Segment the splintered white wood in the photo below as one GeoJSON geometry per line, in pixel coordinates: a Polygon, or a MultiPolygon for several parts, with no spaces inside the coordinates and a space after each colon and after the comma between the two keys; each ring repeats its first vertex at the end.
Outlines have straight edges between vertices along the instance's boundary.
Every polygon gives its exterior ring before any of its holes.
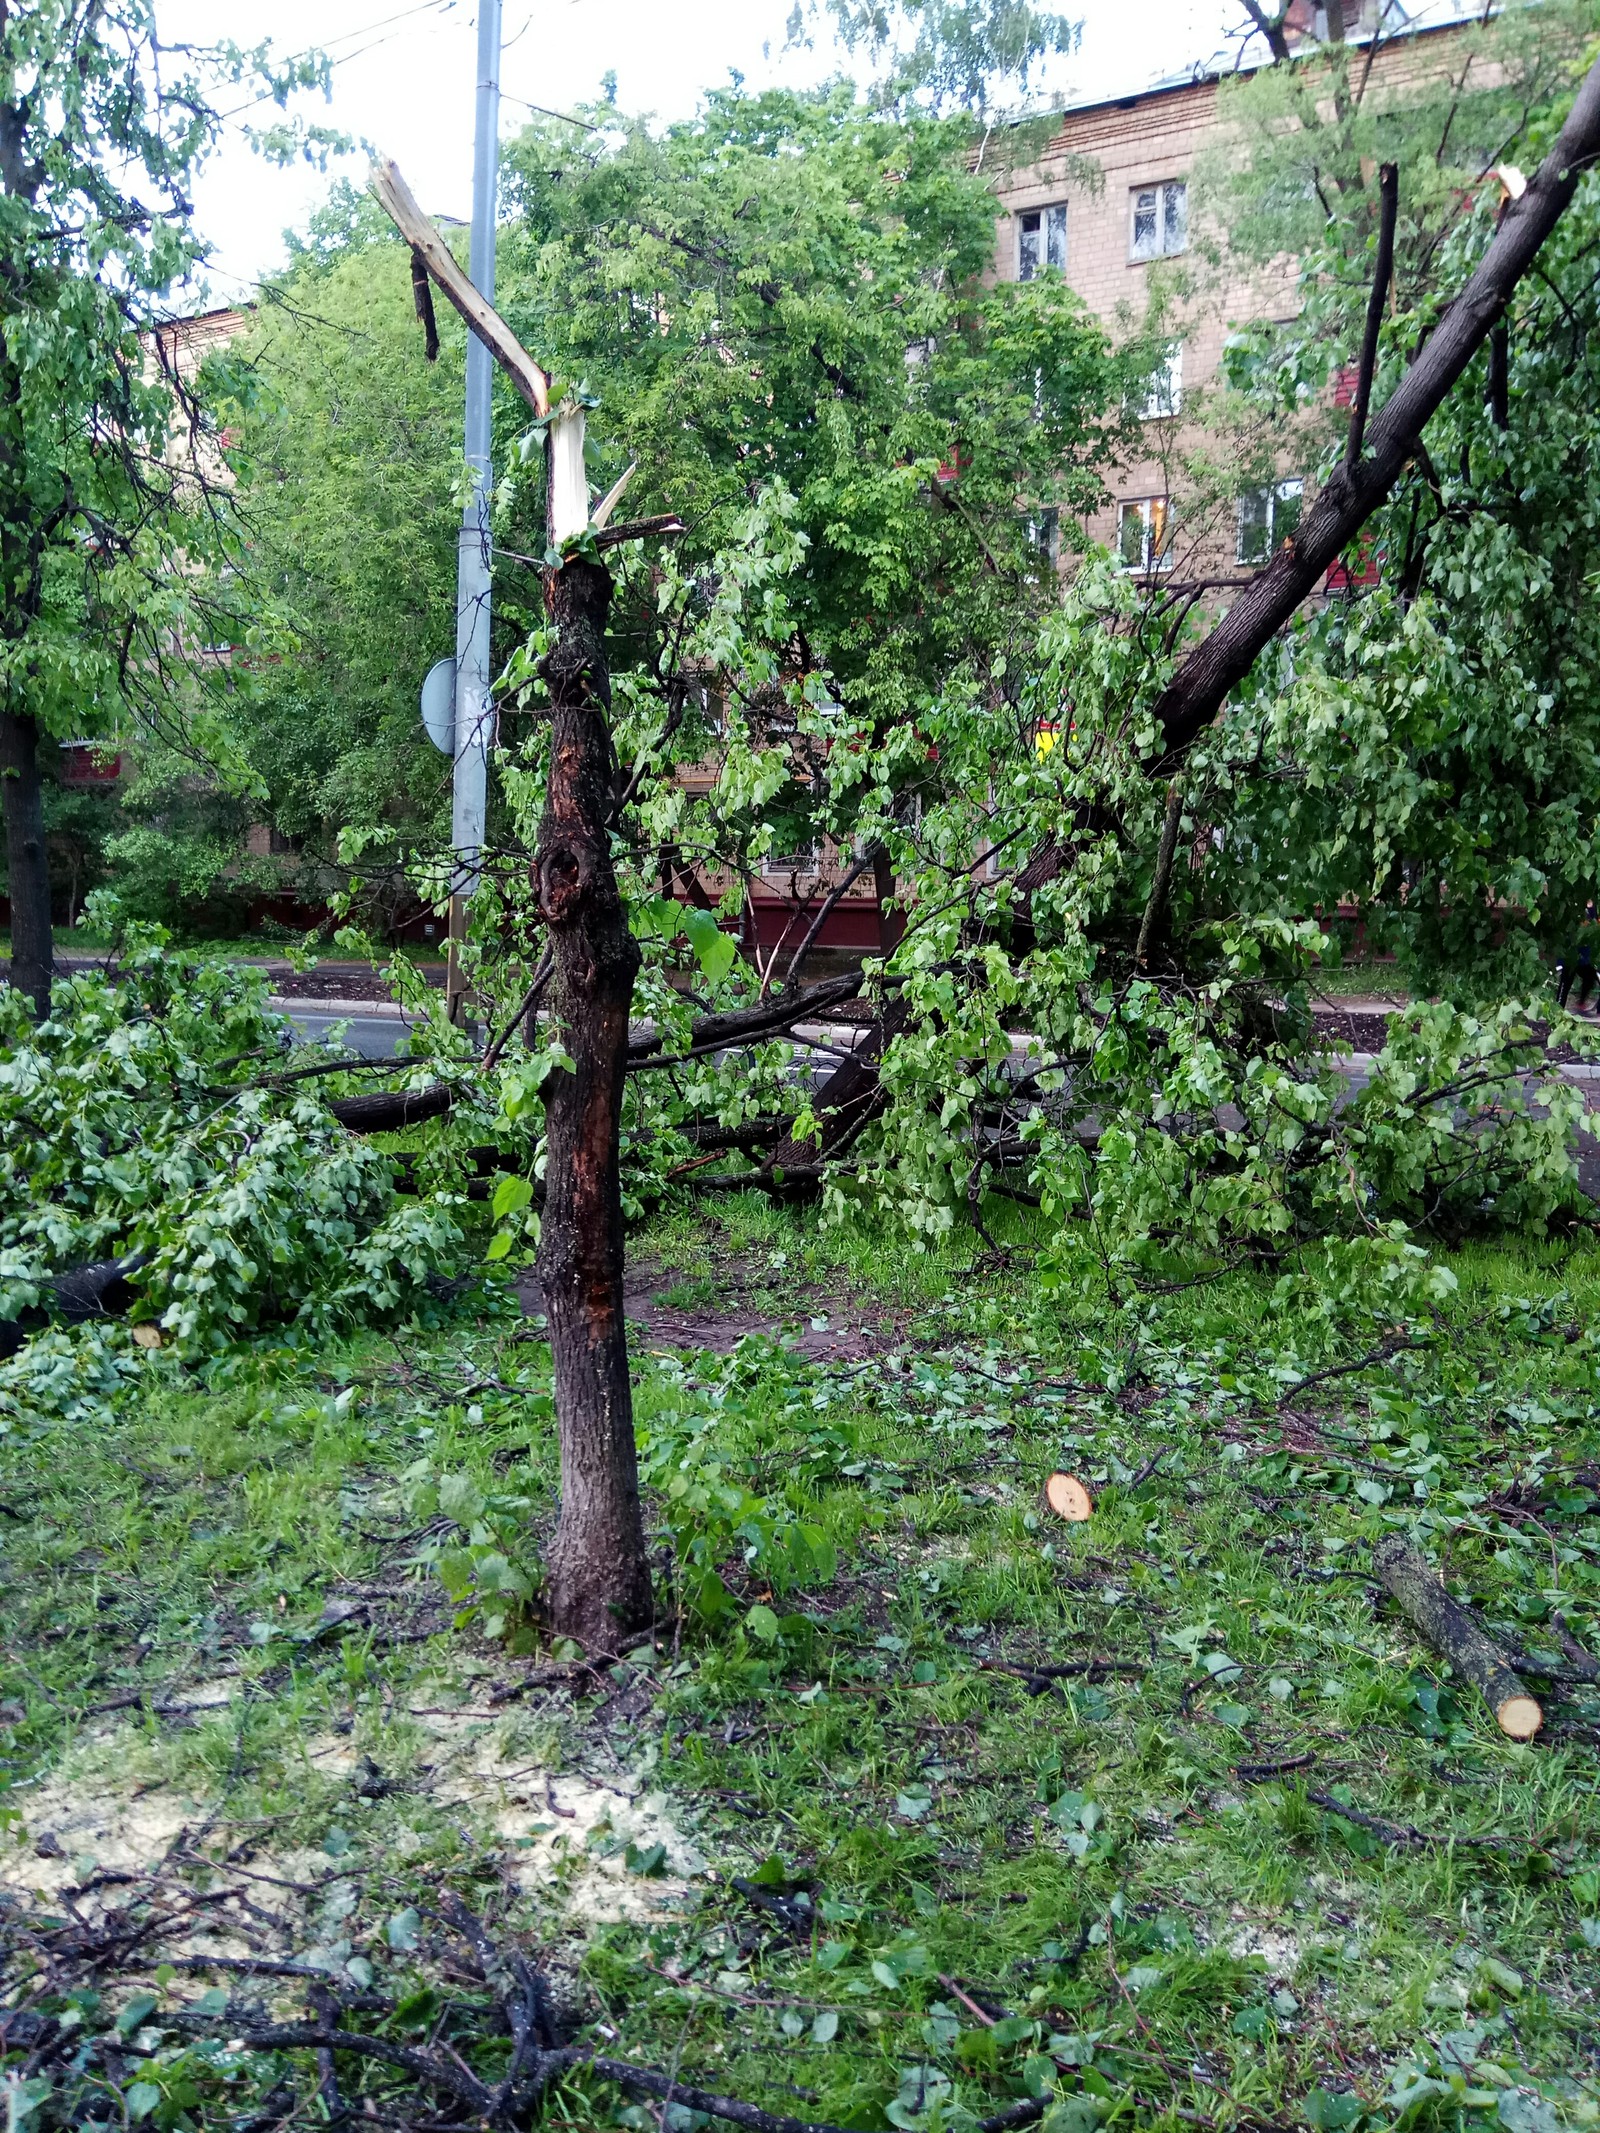
{"type": "Polygon", "coordinates": [[[589,524],[589,501],[584,459],[585,417],[583,409],[565,402],[557,411],[550,426],[551,534],[555,545],[582,534],[589,524]]]}

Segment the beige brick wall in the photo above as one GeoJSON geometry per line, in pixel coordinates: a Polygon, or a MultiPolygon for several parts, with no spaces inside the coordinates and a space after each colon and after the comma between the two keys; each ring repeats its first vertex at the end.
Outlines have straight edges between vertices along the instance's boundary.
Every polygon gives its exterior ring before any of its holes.
{"type": "MultiPolygon", "coordinates": [[[[1188,268],[1191,293],[1171,309],[1171,331],[1182,343],[1182,397],[1190,402],[1215,380],[1227,334],[1242,320],[1291,316],[1297,305],[1293,272],[1261,285],[1221,281],[1196,248],[1205,236],[1190,199],[1190,251],[1177,261],[1132,259],[1132,200],[1135,190],[1169,180],[1191,180],[1200,153],[1218,141],[1217,82],[1207,79],[1069,110],[1034,168],[1008,171],[997,178],[996,270],[1000,279],[1018,278],[1018,215],[1058,201],[1068,205],[1066,279],[1119,341],[1140,330],[1147,316],[1153,273],[1172,283],[1168,267],[1188,268]],[[1081,174],[1086,164],[1099,174],[1095,185],[1081,174]]],[[[1178,463],[1199,434],[1178,420],[1145,422],[1146,453],[1106,472],[1106,485],[1116,501],[1166,495],[1170,486],[1178,501],[1173,568],[1178,574],[1237,572],[1234,525],[1226,511],[1206,528],[1185,523],[1178,463]]],[[[1390,42],[1374,56],[1374,88],[1447,66],[1455,32],[1445,29],[1390,42]]],[[[1116,546],[1117,501],[1085,523],[1092,538],[1116,546]]]]}

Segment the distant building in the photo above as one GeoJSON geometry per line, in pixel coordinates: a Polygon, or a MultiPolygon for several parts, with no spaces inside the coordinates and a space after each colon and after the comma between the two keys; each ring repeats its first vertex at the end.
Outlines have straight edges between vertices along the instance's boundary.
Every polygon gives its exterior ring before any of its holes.
{"type": "MultiPolygon", "coordinates": [[[[1067,110],[1034,166],[1006,171],[997,181],[996,277],[1021,281],[1054,269],[1119,338],[1143,320],[1147,306],[1146,279],[1154,267],[1187,254],[1198,235],[1190,187],[1198,158],[1219,139],[1218,86],[1236,64],[1218,62],[1190,77],[1067,110]]],[[[1214,381],[1231,324],[1293,313],[1299,306],[1291,269],[1278,282],[1213,290],[1175,308],[1167,364],[1153,379],[1143,412],[1146,452],[1106,473],[1114,501],[1085,525],[1089,536],[1118,553],[1128,570],[1152,577],[1175,567],[1234,573],[1264,564],[1298,521],[1302,485],[1294,474],[1245,491],[1236,498],[1230,527],[1185,528],[1172,487],[1172,469],[1198,434],[1185,423],[1185,408],[1214,381]]],[[[1373,79],[1381,82],[1436,71],[1446,62],[1439,40],[1458,34],[1463,23],[1452,13],[1443,21],[1384,36],[1373,56],[1373,79]]],[[[1326,32],[1323,11],[1303,0],[1286,25],[1291,38],[1326,32]]],[[[1374,0],[1366,0],[1362,21],[1348,8],[1353,35],[1369,35],[1374,0]]]]}

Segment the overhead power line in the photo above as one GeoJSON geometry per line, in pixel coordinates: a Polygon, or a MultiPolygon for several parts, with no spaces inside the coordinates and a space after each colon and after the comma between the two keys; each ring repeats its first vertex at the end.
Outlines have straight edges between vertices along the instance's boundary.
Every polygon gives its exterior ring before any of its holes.
{"type": "MultiPolygon", "coordinates": [[[[417,0],[417,4],[327,40],[321,44],[287,56],[287,64],[325,54],[329,46],[349,43],[353,39],[369,37],[373,40],[352,51],[334,54],[329,60],[330,68],[345,64],[392,40],[396,26],[423,14],[447,13],[455,8],[458,0],[417,0]]],[[[218,115],[224,121],[231,120],[265,102],[273,100],[271,91],[265,91],[218,115]]]]}

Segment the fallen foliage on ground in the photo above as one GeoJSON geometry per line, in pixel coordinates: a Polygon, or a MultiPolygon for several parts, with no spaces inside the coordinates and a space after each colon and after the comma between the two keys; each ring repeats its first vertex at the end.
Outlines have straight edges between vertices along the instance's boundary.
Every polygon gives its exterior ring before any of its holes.
{"type": "Polygon", "coordinates": [[[556,1455],[540,1323],[474,1299],[439,1327],[310,1348],[244,1347],[224,1384],[168,1351],[147,1352],[97,1428],[14,1431],[0,1450],[5,1670],[0,2033],[13,2126],[483,2125],[842,2127],[931,2133],[980,2125],[1431,2126],[1551,2133],[1600,2118],[1595,2002],[1600,1946],[1599,1690],[1583,1660],[1600,1638],[1600,1261],[1589,1244],[1467,1248],[1434,1312],[1375,1330],[1286,1313],[1277,1281],[1247,1275],[1169,1299],[1039,1290],[1019,1249],[1038,1242],[1019,1214],[998,1264],[854,1243],[754,1196],[657,1223],[642,1240],[641,1293],[714,1313],[723,1285],[741,1300],[726,1354],[664,1346],[659,1318],[635,1346],[642,1457],[663,1613],[654,1636],[599,1671],[539,1631],[540,1540],[553,1523],[556,1455]],[[1540,1735],[1516,1745],[1381,1592],[1371,1551],[1395,1532],[1417,1545],[1542,1698],[1540,1735]],[[1063,1521],[1043,1495],[1053,1472],[1079,1480],[1091,1515],[1063,1521]]]}

